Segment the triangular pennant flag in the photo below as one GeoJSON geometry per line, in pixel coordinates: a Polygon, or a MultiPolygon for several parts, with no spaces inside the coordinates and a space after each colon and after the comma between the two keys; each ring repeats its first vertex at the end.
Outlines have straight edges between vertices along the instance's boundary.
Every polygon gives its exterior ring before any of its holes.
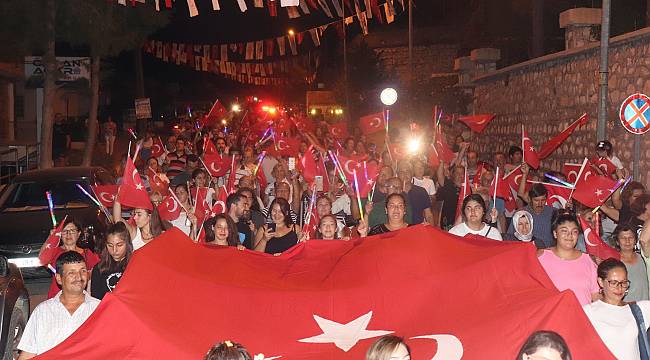
{"type": "Polygon", "coordinates": [[[261,41],[256,41],[255,45],[255,49],[256,57],[255,55],[256,60],[262,60],[264,56],[264,51],[263,47],[264,45],[264,41],[260,40],[261,41]]]}
{"type": "Polygon", "coordinates": [[[245,2],[245,0],[237,0],[239,7],[242,13],[247,11],[247,6],[245,2]]]}
{"type": "MultiPolygon", "coordinates": [[[[335,9],[336,13],[338,17],[343,17],[343,12],[341,6],[341,5],[339,2],[339,0],[333,0],[332,3],[335,9]]],[[[327,0],[319,0],[319,4],[320,2],[322,8],[324,2],[325,6],[327,6],[327,5],[325,1],[327,0]]]]}
{"type": "Polygon", "coordinates": [[[290,6],[286,7],[286,10],[289,18],[292,19],[300,17],[300,13],[298,11],[298,7],[296,6],[290,6]]]}
{"type": "Polygon", "coordinates": [[[288,36],[289,43],[292,55],[297,55],[297,48],[295,36],[288,36]]]}
{"type": "Polygon", "coordinates": [[[220,7],[219,0],[212,0],[212,4],[213,10],[218,11],[220,10],[220,7]]]}
{"type": "Polygon", "coordinates": [[[318,32],[318,28],[313,28],[315,29],[310,29],[309,32],[313,42],[314,46],[320,46],[320,37],[318,32]]]}
{"type": "Polygon", "coordinates": [[[287,7],[298,6],[299,4],[299,0],[280,0],[280,3],[281,7],[287,7]]]}
{"type": "Polygon", "coordinates": [[[394,20],[394,14],[390,12],[390,9],[388,3],[384,3],[383,6],[383,7],[385,14],[387,24],[391,24],[394,20]]]}
{"type": "Polygon", "coordinates": [[[283,36],[279,37],[277,37],[278,49],[280,56],[285,56],[285,37],[283,36]]]}
{"type": "Polygon", "coordinates": [[[189,12],[189,16],[192,17],[197,16],[199,13],[196,5],[194,0],[187,0],[188,8],[189,12]]]}

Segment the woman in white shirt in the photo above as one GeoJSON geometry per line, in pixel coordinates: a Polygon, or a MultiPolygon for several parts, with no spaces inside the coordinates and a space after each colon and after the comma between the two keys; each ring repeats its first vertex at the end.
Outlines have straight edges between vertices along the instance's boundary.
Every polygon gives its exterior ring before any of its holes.
{"type": "MultiPolygon", "coordinates": [[[[454,235],[463,236],[470,234],[482,236],[495,240],[502,240],[501,235],[496,227],[487,224],[483,221],[486,213],[486,205],[481,195],[479,194],[471,194],[464,198],[461,209],[463,221],[450,229],[449,232],[454,235]]],[[[493,221],[496,222],[497,212],[495,208],[493,208],[490,215],[493,221]]]]}
{"type": "MultiPolygon", "coordinates": [[[[583,306],[587,316],[605,344],[615,357],[620,360],[640,360],[640,355],[637,325],[629,304],[623,300],[629,289],[630,283],[627,277],[627,271],[624,263],[613,258],[609,258],[601,263],[598,267],[598,283],[601,290],[602,299],[583,306]]],[[[643,315],[646,331],[650,322],[650,301],[640,301],[635,304],[640,308],[643,315]]]]}

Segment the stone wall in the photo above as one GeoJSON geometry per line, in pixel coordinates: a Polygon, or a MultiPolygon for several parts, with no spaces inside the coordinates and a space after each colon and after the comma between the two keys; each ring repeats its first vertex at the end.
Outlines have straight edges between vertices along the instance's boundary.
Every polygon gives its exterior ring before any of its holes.
{"type": "MultiPolygon", "coordinates": [[[[590,116],[589,123],[577,131],[547,159],[542,161],[542,166],[561,170],[563,162],[579,162],[585,157],[595,156],[596,127],[598,114],[598,95],[599,45],[593,43],[580,48],[574,48],[494,71],[474,79],[474,113],[493,113],[498,115],[485,131],[484,136],[475,137],[475,147],[488,158],[496,151],[507,151],[510,145],[519,145],[521,141],[521,124],[525,124],[528,133],[538,147],[559,132],[585,112],[590,116]]],[[[607,136],[614,146],[614,151],[631,173],[633,136],[621,127],[618,117],[619,107],[625,98],[635,92],[650,94],[650,28],[646,28],[611,39],[609,61],[609,104],[607,118],[607,136]]],[[[641,181],[646,185],[650,179],[650,132],[642,136],[640,171],[641,181]]]]}
{"type": "MultiPolygon", "coordinates": [[[[422,80],[426,80],[442,74],[453,74],[454,59],[458,56],[459,49],[458,45],[446,44],[434,44],[430,45],[425,45],[413,46],[413,71],[414,81],[422,80]]],[[[408,78],[408,46],[395,46],[393,47],[386,47],[374,48],[387,70],[393,72],[398,76],[400,80],[406,82],[408,78]]]]}

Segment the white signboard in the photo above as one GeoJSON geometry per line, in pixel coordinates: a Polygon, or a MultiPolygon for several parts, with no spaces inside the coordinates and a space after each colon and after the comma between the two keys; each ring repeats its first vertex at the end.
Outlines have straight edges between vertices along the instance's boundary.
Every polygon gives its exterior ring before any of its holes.
{"type": "MultiPolygon", "coordinates": [[[[59,76],[58,81],[75,81],[84,78],[90,81],[90,68],[91,62],[89,57],[57,57],[59,76]]],[[[43,78],[45,71],[45,67],[40,56],[33,56],[31,57],[25,57],[25,78],[28,80],[33,77],[43,78]]]]}
{"type": "Polygon", "coordinates": [[[136,119],[147,119],[152,118],[150,99],[151,98],[142,98],[138,99],[135,99],[135,107],[136,119]]]}

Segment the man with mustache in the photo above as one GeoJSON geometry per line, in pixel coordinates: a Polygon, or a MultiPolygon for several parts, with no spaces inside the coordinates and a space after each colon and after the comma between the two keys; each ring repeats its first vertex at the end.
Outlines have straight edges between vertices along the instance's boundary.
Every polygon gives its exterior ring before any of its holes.
{"type": "Polygon", "coordinates": [[[29,359],[43,353],[59,344],[74,332],[93,312],[100,302],[85,292],[89,274],[83,256],[75,251],[68,251],[61,254],[56,261],[56,279],[63,289],[53,297],[38,305],[34,310],[26,326],[18,347],[21,352],[19,359],[29,359]]]}

